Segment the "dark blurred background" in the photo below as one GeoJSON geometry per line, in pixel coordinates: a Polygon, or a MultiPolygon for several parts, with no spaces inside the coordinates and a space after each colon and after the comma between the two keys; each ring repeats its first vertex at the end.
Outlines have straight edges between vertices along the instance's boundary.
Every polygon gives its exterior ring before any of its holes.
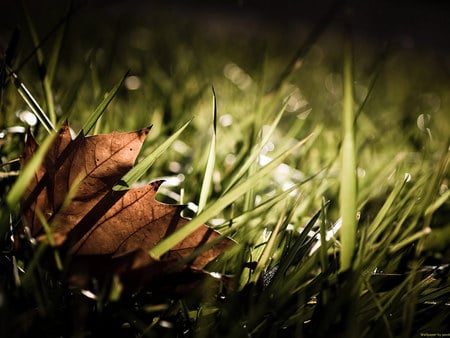
{"type": "MultiPolygon", "coordinates": [[[[74,1],[75,7],[81,7],[76,15],[85,16],[89,25],[100,25],[109,20],[150,20],[164,15],[168,16],[167,25],[181,24],[189,20],[202,23],[203,27],[216,33],[245,29],[248,34],[264,34],[272,30],[284,32],[295,38],[296,27],[316,23],[336,3],[341,4],[333,22],[338,23],[344,19],[350,20],[355,31],[364,35],[368,38],[393,38],[400,36],[408,36],[416,47],[436,49],[447,51],[450,47],[450,23],[449,19],[450,9],[450,2],[437,0],[389,1],[339,1],[323,0],[319,1],[261,0],[218,0],[214,1],[174,0],[167,1],[141,0],[89,0],[85,1],[74,1]]],[[[60,15],[60,8],[65,6],[66,1],[24,1],[29,8],[33,16],[48,20],[54,15],[60,15]]],[[[0,3],[2,39],[3,44],[5,32],[15,25],[20,14],[20,1],[12,0],[8,1],[2,0],[0,3]]]]}
{"type": "MultiPolygon", "coordinates": [[[[449,99],[446,93],[450,75],[450,1],[347,1],[325,0],[316,1],[230,0],[213,1],[75,0],[62,45],[60,67],[70,83],[80,77],[88,59],[97,67],[93,73],[98,79],[97,98],[80,100],[94,106],[100,93],[106,91],[130,68],[134,74],[150,77],[153,85],[142,94],[145,105],[151,92],[154,106],[163,106],[165,111],[181,109],[190,111],[186,98],[178,98],[180,92],[189,93],[189,76],[196,85],[199,95],[205,91],[200,86],[220,85],[227,64],[234,63],[258,82],[263,78],[268,86],[273,85],[303,47],[308,47],[301,69],[292,80],[315,109],[333,124],[338,117],[340,101],[339,77],[342,67],[342,43],[345,29],[350,26],[353,35],[356,79],[361,85],[361,100],[378,63],[385,63],[377,89],[366,106],[369,111],[373,102],[372,116],[380,116],[379,126],[389,128],[396,124],[415,125],[416,117],[424,112],[435,113],[440,108],[446,107],[449,99]],[[398,123],[392,120],[394,116],[411,116],[398,123]],[[382,61],[388,45],[388,61],[382,61]],[[440,101],[428,99],[429,93],[440,101]],[[166,100],[171,102],[154,102],[166,100]]],[[[20,1],[0,1],[0,53],[4,52],[14,29],[18,26],[20,33],[18,61],[33,53],[33,47],[20,1]]],[[[54,41],[51,31],[63,20],[70,1],[49,1],[23,1],[41,39],[51,36],[43,45],[49,54],[54,41]]],[[[36,66],[34,62],[28,62],[29,70],[36,66]]],[[[219,94],[228,92],[223,88],[217,88],[219,94]]],[[[441,108],[440,120],[447,115],[441,108]]],[[[61,88],[67,86],[61,78],[61,88]]],[[[192,102],[197,100],[193,95],[192,102]]]]}

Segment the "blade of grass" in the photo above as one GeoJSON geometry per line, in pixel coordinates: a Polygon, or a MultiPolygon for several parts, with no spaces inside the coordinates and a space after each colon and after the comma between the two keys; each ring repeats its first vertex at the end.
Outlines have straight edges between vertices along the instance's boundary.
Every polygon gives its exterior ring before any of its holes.
{"type": "Polygon", "coordinates": [[[217,118],[217,114],[216,95],[213,87],[212,86],[213,102],[213,130],[208,157],[207,160],[205,172],[201,188],[199,201],[198,206],[198,214],[202,211],[206,205],[207,201],[211,188],[212,182],[215,163],[216,147],[217,118]]]}
{"type": "Polygon", "coordinates": [[[352,49],[351,41],[349,37],[345,38],[344,54],[344,83],[343,106],[342,116],[343,120],[343,141],[341,151],[341,178],[339,199],[340,205],[340,212],[342,220],[342,225],[340,233],[341,241],[340,270],[344,271],[351,268],[356,244],[356,215],[357,189],[355,147],[353,92],[352,49]]]}
{"type": "Polygon", "coordinates": [[[310,135],[285,152],[265,166],[260,169],[252,176],[220,197],[200,214],[183,227],[160,242],[154,247],[149,250],[149,253],[153,258],[158,259],[175,245],[188,236],[200,226],[216,215],[225,208],[248,191],[254,187],[254,185],[271,172],[288,156],[309,140],[312,134],[310,135]]]}
{"type": "Polygon", "coordinates": [[[161,155],[166,151],[179,136],[186,128],[188,126],[192,119],[187,121],[183,126],[158,147],[148,156],[136,165],[122,177],[120,181],[113,187],[113,190],[118,191],[128,190],[131,186],[137,182],[161,155]]]}
{"type": "Polygon", "coordinates": [[[16,73],[11,71],[11,74],[14,80],[14,83],[17,89],[19,94],[41,123],[48,133],[55,130],[54,124],[52,123],[43,110],[26,87],[22,81],[21,81],[16,73]]]}
{"type": "Polygon", "coordinates": [[[123,77],[110,91],[89,117],[83,126],[81,130],[84,134],[88,134],[92,128],[93,128],[97,121],[102,115],[104,113],[108,106],[115,96],[118,90],[122,85],[125,79],[129,74],[128,70],[123,77]]]}
{"type": "Polygon", "coordinates": [[[53,134],[48,135],[45,139],[40,145],[38,149],[31,159],[27,164],[21,171],[15,183],[12,187],[7,196],[6,200],[9,207],[13,210],[17,210],[20,199],[23,194],[27,188],[29,184],[34,177],[37,169],[41,164],[46,154],[48,149],[52,142],[56,134],[52,133],[53,134]]]}

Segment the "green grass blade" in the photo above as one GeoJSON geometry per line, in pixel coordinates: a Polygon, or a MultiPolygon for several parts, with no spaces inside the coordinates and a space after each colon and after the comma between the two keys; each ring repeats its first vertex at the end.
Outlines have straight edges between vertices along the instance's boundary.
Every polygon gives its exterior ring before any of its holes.
{"type": "Polygon", "coordinates": [[[343,141],[341,151],[341,177],[339,201],[340,201],[340,212],[342,220],[342,226],[340,232],[342,246],[340,255],[341,271],[347,270],[351,268],[353,258],[356,244],[356,213],[357,191],[355,146],[354,119],[353,94],[352,54],[351,50],[352,46],[348,37],[345,42],[344,69],[344,85],[343,108],[342,114],[343,122],[343,141]]]}
{"type": "Polygon", "coordinates": [[[37,169],[41,164],[46,154],[48,149],[52,142],[54,138],[55,134],[53,133],[46,137],[46,138],[39,146],[36,152],[31,159],[20,172],[19,176],[9,192],[6,199],[7,203],[12,210],[17,210],[19,203],[20,199],[27,188],[29,184],[34,177],[37,169]]]}
{"type": "Polygon", "coordinates": [[[198,206],[198,214],[202,211],[206,205],[207,201],[211,188],[213,177],[215,163],[216,149],[217,118],[217,114],[216,95],[213,87],[212,86],[213,98],[213,130],[209,152],[207,160],[205,172],[201,189],[199,201],[198,206]]]}
{"type": "Polygon", "coordinates": [[[137,182],[161,155],[164,153],[187,127],[192,120],[189,120],[177,131],[164,142],[159,146],[148,156],[132,168],[128,173],[124,175],[121,179],[113,188],[113,190],[118,191],[128,190],[131,186],[137,182]]]}
{"type": "Polygon", "coordinates": [[[108,106],[115,96],[117,92],[122,85],[126,77],[128,76],[129,72],[127,72],[123,77],[111,90],[97,107],[94,111],[89,117],[83,126],[81,130],[86,134],[88,134],[94,126],[99,118],[100,118],[107,108],[108,106]]]}
{"type": "Polygon", "coordinates": [[[30,92],[19,78],[17,74],[11,71],[11,75],[13,76],[14,82],[19,94],[26,103],[31,110],[36,116],[48,133],[55,130],[54,124],[52,123],[38,103],[34,98],[30,92]]]}
{"type": "Polygon", "coordinates": [[[159,242],[156,246],[148,251],[153,258],[158,259],[175,245],[193,232],[199,227],[217,214],[244,194],[251,189],[263,178],[270,173],[290,155],[309,140],[312,134],[310,135],[282,154],[263,167],[246,180],[220,197],[200,214],[180,229],[168,237],[159,242]]]}

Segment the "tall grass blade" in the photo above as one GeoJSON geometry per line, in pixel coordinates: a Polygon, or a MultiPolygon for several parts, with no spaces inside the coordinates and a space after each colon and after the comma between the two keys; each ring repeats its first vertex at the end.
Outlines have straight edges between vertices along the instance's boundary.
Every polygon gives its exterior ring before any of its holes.
{"type": "Polygon", "coordinates": [[[19,78],[17,74],[11,71],[11,75],[13,76],[14,82],[19,94],[26,103],[31,110],[36,116],[48,133],[49,133],[55,130],[54,124],[51,121],[47,116],[43,110],[23,83],[19,78]]]}
{"type": "Polygon", "coordinates": [[[136,165],[122,177],[120,181],[113,188],[113,190],[118,191],[128,190],[134,184],[140,179],[153,164],[172,144],[186,128],[192,120],[189,120],[177,131],[164,142],[159,146],[149,155],[144,159],[136,165]]]}
{"type": "Polygon", "coordinates": [[[201,188],[199,201],[198,206],[198,213],[201,213],[205,206],[210,192],[212,183],[215,163],[216,149],[217,125],[217,112],[216,95],[213,87],[212,86],[213,102],[213,130],[209,152],[204,176],[203,181],[201,188]]]}
{"type": "Polygon", "coordinates": [[[341,151],[341,178],[339,199],[340,205],[340,212],[342,220],[342,226],[340,232],[341,241],[340,270],[344,271],[351,268],[356,244],[356,209],[357,195],[355,143],[354,122],[353,92],[352,49],[350,38],[346,38],[344,49],[344,83],[343,106],[342,116],[343,122],[343,141],[341,151]]]}
{"type": "Polygon", "coordinates": [[[153,258],[158,259],[175,245],[189,235],[199,227],[213,217],[255,186],[259,181],[274,170],[279,165],[291,154],[309,140],[313,134],[310,135],[282,154],[260,169],[252,176],[220,197],[200,214],[183,227],[160,242],[156,246],[148,251],[153,258]]]}
{"type": "Polygon", "coordinates": [[[19,201],[26,189],[28,188],[29,184],[34,177],[38,167],[40,166],[46,154],[48,149],[52,142],[55,136],[55,132],[46,137],[44,141],[40,144],[38,149],[30,160],[21,171],[14,185],[13,185],[6,198],[7,203],[12,210],[18,210],[19,201]]]}

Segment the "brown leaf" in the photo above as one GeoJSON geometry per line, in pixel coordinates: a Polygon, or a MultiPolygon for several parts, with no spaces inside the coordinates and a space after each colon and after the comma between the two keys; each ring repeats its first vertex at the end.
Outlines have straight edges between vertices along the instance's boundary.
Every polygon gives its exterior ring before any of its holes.
{"type": "MultiPolygon", "coordinates": [[[[60,246],[67,259],[69,280],[76,285],[83,286],[92,276],[103,278],[116,273],[129,280],[132,275],[132,284],[139,285],[163,274],[172,264],[189,255],[200,246],[217,238],[220,234],[205,225],[176,245],[159,261],[153,260],[146,252],[160,241],[188,222],[179,215],[184,206],[163,204],[155,200],[155,196],[162,181],[156,181],[144,186],[126,191],[113,191],[112,187],[133,165],[150,128],[128,133],[114,133],[85,137],[82,133],[72,141],[68,125],[64,125],[49,149],[41,166],[37,171],[34,179],[22,199],[23,226],[29,228],[32,235],[40,241],[45,240],[45,234],[36,213],[38,209],[42,211],[49,223],[54,227],[53,234],[56,244],[60,246]],[[78,179],[80,183],[72,200],[63,208],[68,192],[78,179]]],[[[189,263],[189,270],[201,270],[227,248],[232,242],[229,238],[224,238],[211,248],[205,251],[189,263]]],[[[39,146],[30,133],[25,146],[22,163],[27,163],[39,146]]]]}

